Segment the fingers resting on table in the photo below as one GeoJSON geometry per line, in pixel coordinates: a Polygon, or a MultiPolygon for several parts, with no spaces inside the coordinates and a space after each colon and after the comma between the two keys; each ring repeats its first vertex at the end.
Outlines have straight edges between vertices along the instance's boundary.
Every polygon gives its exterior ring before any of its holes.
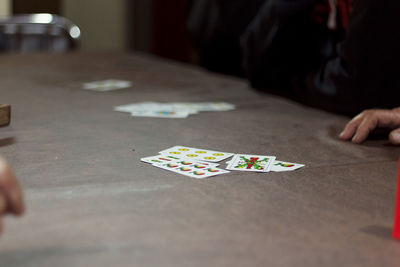
{"type": "Polygon", "coordinates": [[[390,110],[378,109],[374,109],[366,110],[361,113],[355,117],[347,124],[342,132],[339,137],[344,140],[350,140],[354,143],[361,143],[365,141],[370,133],[378,127],[393,129],[389,136],[390,142],[396,145],[400,145],[400,108],[390,110]]]}

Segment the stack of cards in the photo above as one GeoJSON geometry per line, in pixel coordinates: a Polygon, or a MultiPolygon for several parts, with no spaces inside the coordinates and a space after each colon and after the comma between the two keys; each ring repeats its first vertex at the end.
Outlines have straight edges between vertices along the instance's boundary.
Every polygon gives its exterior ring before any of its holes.
{"type": "Polygon", "coordinates": [[[150,157],[142,158],[141,161],[152,164],[153,166],[187,176],[192,178],[201,179],[223,174],[230,172],[216,167],[220,165],[216,163],[232,156],[234,154],[228,153],[208,150],[184,147],[182,146],[176,146],[158,153],[162,154],[160,155],[150,157]]]}
{"type": "Polygon", "coordinates": [[[220,165],[217,163],[233,156],[231,160],[227,162],[227,169],[237,171],[260,172],[268,172],[272,171],[276,172],[293,171],[306,165],[279,161],[277,161],[275,156],[252,155],[242,154],[236,154],[196,148],[192,148],[183,146],[175,146],[159,152],[160,155],[142,158],[141,161],[152,164],[153,166],[187,176],[193,178],[201,179],[223,174],[230,172],[217,167],[220,165]]]}
{"type": "Polygon", "coordinates": [[[104,92],[122,89],[131,87],[132,85],[133,84],[129,81],[110,79],[111,80],[106,80],[93,82],[85,83],[83,85],[83,89],[96,91],[100,92],[104,92]]]}
{"type": "Polygon", "coordinates": [[[137,103],[125,105],[114,107],[114,111],[125,112],[129,113],[133,116],[142,117],[170,118],[187,118],[189,115],[196,114],[202,111],[227,111],[235,109],[235,106],[231,104],[223,102],[213,102],[191,103],[190,102],[184,103],[168,103],[146,102],[140,102],[142,103],[137,103]]]}

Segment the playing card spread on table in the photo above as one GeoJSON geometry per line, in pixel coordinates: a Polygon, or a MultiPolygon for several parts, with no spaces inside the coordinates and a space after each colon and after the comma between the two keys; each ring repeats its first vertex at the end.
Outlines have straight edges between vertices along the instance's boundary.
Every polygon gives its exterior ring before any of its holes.
{"type": "Polygon", "coordinates": [[[159,164],[154,164],[153,166],[170,171],[183,175],[193,178],[200,179],[202,179],[210,177],[227,173],[229,173],[230,172],[216,167],[209,167],[199,163],[195,163],[189,164],[188,162],[182,161],[180,162],[175,162],[159,164]]]}
{"type": "Polygon", "coordinates": [[[300,164],[287,162],[279,161],[275,160],[273,164],[272,163],[271,171],[276,172],[294,171],[295,170],[301,168],[305,166],[304,164],[300,164]]]}
{"type": "Polygon", "coordinates": [[[199,103],[195,104],[198,111],[225,111],[234,110],[236,107],[233,105],[229,103],[221,102],[202,102],[204,103],[199,103]]]}
{"type": "Polygon", "coordinates": [[[110,79],[111,80],[106,80],[93,82],[85,83],[83,85],[83,89],[96,91],[103,92],[104,92],[121,89],[128,88],[132,86],[132,83],[129,81],[110,79]]]}
{"type": "Polygon", "coordinates": [[[235,106],[231,104],[223,102],[202,102],[198,103],[184,102],[163,103],[151,102],[140,102],[142,103],[137,103],[119,106],[114,107],[115,111],[131,113],[132,116],[141,117],[173,118],[185,118],[192,114],[196,114],[202,111],[226,111],[230,110],[235,109],[235,106]]]}
{"type": "Polygon", "coordinates": [[[159,152],[160,155],[142,158],[141,161],[152,164],[153,166],[194,178],[205,178],[230,172],[216,167],[219,165],[216,163],[232,156],[233,155],[232,159],[226,162],[228,170],[255,172],[264,172],[264,173],[272,171],[277,172],[293,171],[306,165],[281,161],[276,160],[275,156],[236,154],[216,151],[204,149],[181,146],[175,146],[159,152]]]}
{"type": "Polygon", "coordinates": [[[203,149],[187,147],[183,146],[176,146],[159,152],[160,154],[167,155],[171,155],[176,156],[182,158],[188,158],[193,160],[199,160],[213,162],[219,162],[228,158],[232,156],[234,154],[232,153],[222,152],[203,149]]]}
{"type": "Polygon", "coordinates": [[[237,154],[232,159],[227,167],[227,169],[232,170],[242,171],[261,172],[269,172],[272,164],[274,161],[276,157],[272,156],[253,155],[237,154]]]}
{"type": "Polygon", "coordinates": [[[163,110],[165,111],[160,110],[158,111],[149,110],[145,111],[132,111],[131,114],[132,116],[139,117],[144,117],[163,118],[187,118],[189,114],[188,112],[177,111],[173,111],[163,110]]]}
{"type": "Polygon", "coordinates": [[[216,167],[220,164],[201,161],[189,160],[185,160],[181,158],[176,157],[167,155],[155,155],[157,156],[146,157],[141,159],[141,161],[152,164],[158,164],[174,162],[181,163],[185,165],[201,164],[207,167],[216,167]]]}

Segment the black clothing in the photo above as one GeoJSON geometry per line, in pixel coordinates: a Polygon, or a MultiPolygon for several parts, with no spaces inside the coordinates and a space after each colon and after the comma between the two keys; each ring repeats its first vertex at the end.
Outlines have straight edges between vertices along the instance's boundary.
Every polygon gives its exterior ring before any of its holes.
{"type": "MultiPolygon", "coordinates": [[[[213,19],[208,18],[210,13],[202,12],[205,24],[197,23],[198,41],[202,49],[203,65],[213,70],[236,74],[243,69],[252,86],[258,89],[271,91],[290,96],[305,103],[332,111],[351,115],[368,108],[389,108],[400,106],[400,36],[398,16],[400,1],[394,0],[355,0],[352,13],[348,21],[347,29],[328,29],[327,23],[314,19],[316,6],[328,2],[324,0],[271,0],[257,1],[235,0],[229,1],[217,0],[199,1],[208,4],[208,8],[217,7],[212,15],[213,19]]],[[[340,16],[337,21],[344,21],[340,16]]],[[[197,28],[192,26],[192,30],[197,28]]]]}
{"type": "Polygon", "coordinates": [[[246,73],[253,87],[260,89],[267,88],[270,90],[288,90],[292,87],[293,79],[297,79],[298,76],[303,76],[312,71],[316,70],[327,60],[336,56],[336,44],[344,38],[342,36],[333,31],[329,30],[325,23],[322,24],[315,21],[312,16],[313,10],[320,0],[270,0],[266,2],[248,27],[244,37],[244,56],[243,60],[246,73]]]}
{"type": "Polygon", "coordinates": [[[200,65],[212,71],[238,76],[243,76],[242,57],[243,57],[242,48],[240,44],[240,38],[246,29],[248,25],[257,13],[259,8],[266,0],[197,0],[194,1],[188,24],[188,27],[193,36],[194,40],[198,47],[200,58],[200,65]]]}
{"type": "Polygon", "coordinates": [[[312,83],[306,86],[305,93],[310,96],[311,103],[337,112],[353,114],[369,108],[392,108],[400,106],[400,38],[398,12],[400,8],[400,1],[390,0],[386,1],[374,0],[355,0],[353,11],[350,17],[346,37],[339,47],[339,53],[338,57],[327,62],[317,73],[312,83]]]}

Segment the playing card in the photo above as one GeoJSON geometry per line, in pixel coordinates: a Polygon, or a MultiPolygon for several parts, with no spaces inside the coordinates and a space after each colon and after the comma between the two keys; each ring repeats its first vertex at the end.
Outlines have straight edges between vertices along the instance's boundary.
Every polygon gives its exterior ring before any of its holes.
{"type": "Polygon", "coordinates": [[[177,159],[170,159],[170,158],[158,155],[157,156],[153,156],[149,157],[141,158],[141,161],[144,162],[152,164],[161,164],[163,163],[175,161],[177,159]]]}
{"type": "Polygon", "coordinates": [[[300,164],[287,162],[279,161],[275,160],[273,164],[272,163],[271,171],[276,172],[294,171],[295,170],[303,167],[306,165],[300,164]]]}
{"type": "Polygon", "coordinates": [[[226,159],[232,156],[234,154],[232,153],[222,152],[203,149],[186,147],[184,146],[176,146],[159,152],[160,154],[165,155],[171,155],[176,156],[182,158],[188,158],[193,160],[197,160],[213,162],[218,162],[226,159]]]}
{"type": "Polygon", "coordinates": [[[116,111],[125,112],[129,112],[130,113],[136,111],[154,111],[183,112],[190,114],[195,114],[199,112],[194,107],[189,104],[181,103],[168,103],[146,102],[140,102],[142,103],[137,103],[125,105],[114,107],[115,112],[116,111]]]}
{"type": "Polygon", "coordinates": [[[226,111],[233,110],[236,108],[235,105],[229,103],[223,102],[201,102],[199,103],[193,103],[198,111],[226,111]]]}
{"type": "Polygon", "coordinates": [[[139,117],[144,117],[163,118],[187,118],[189,114],[188,112],[184,111],[176,111],[160,110],[156,111],[152,110],[148,110],[146,111],[132,111],[131,114],[132,116],[139,117]]]}
{"type": "Polygon", "coordinates": [[[132,87],[132,83],[129,81],[110,79],[111,80],[106,80],[93,82],[85,83],[83,85],[83,89],[96,91],[103,92],[121,89],[126,88],[132,87]]]}
{"type": "Polygon", "coordinates": [[[131,113],[132,116],[146,117],[167,118],[185,118],[192,114],[196,114],[202,111],[226,111],[230,110],[235,109],[235,106],[231,104],[223,102],[202,102],[198,103],[182,102],[165,103],[149,102],[142,102],[113,107],[115,111],[131,113]]]}
{"type": "Polygon", "coordinates": [[[211,163],[202,161],[186,160],[177,157],[165,155],[155,155],[157,156],[146,157],[141,159],[141,161],[152,164],[158,164],[175,162],[180,163],[187,166],[188,165],[201,164],[206,167],[216,167],[220,164],[215,163],[211,163]]]}
{"type": "Polygon", "coordinates": [[[170,171],[187,176],[192,178],[201,179],[210,177],[227,173],[229,173],[229,171],[228,171],[214,167],[208,167],[203,165],[199,163],[188,165],[183,164],[185,163],[179,162],[171,162],[173,163],[154,164],[153,166],[170,171]]]}
{"type": "Polygon", "coordinates": [[[140,102],[142,103],[138,103],[123,105],[114,107],[114,111],[125,112],[130,113],[134,111],[148,110],[152,109],[151,110],[155,109],[152,107],[156,107],[158,103],[154,102],[140,102]]]}
{"type": "Polygon", "coordinates": [[[269,172],[272,164],[276,158],[273,156],[249,155],[241,154],[239,154],[234,156],[227,167],[227,169],[232,170],[242,171],[261,172],[269,172]]]}

